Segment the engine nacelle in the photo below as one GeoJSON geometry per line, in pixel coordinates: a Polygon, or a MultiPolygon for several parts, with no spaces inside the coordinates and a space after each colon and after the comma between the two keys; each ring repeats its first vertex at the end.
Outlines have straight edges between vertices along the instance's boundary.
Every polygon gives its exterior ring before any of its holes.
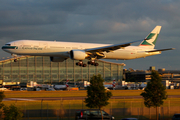
{"type": "Polygon", "coordinates": [[[81,50],[71,50],[70,53],[70,58],[74,60],[84,60],[86,56],[86,55],[85,51],[81,50]]]}
{"type": "Polygon", "coordinates": [[[50,61],[55,62],[62,62],[68,58],[58,57],[50,57],[50,61]]]}

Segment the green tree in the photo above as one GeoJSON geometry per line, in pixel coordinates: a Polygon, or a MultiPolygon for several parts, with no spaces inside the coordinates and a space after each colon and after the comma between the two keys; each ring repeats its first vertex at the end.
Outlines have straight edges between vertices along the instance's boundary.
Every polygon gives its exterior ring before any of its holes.
{"type": "Polygon", "coordinates": [[[144,98],[144,102],[145,106],[149,108],[152,107],[156,108],[156,119],[158,120],[158,106],[159,108],[162,104],[163,106],[164,101],[163,100],[167,99],[166,87],[161,83],[162,81],[161,77],[160,77],[158,72],[156,71],[152,71],[151,76],[151,78],[150,83],[149,81],[146,87],[144,90],[145,91],[141,93],[141,96],[145,97],[144,98]]]}
{"type": "Polygon", "coordinates": [[[4,120],[20,120],[22,118],[23,114],[20,110],[20,109],[15,106],[16,105],[11,104],[10,106],[4,106],[3,108],[4,116],[4,120]]]}
{"type": "Polygon", "coordinates": [[[2,102],[2,101],[5,97],[5,96],[3,91],[0,91],[0,116],[1,118],[3,114],[3,110],[2,109],[4,105],[2,102]]]}
{"type": "MultiPolygon", "coordinates": [[[[104,80],[101,76],[100,74],[96,75],[93,75],[90,80],[90,86],[87,87],[87,98],[85,100],[86,106],[90,108],[96,108],[100,109],[101,113],[102,116],[102,114],[101,108],[104,106],[108,105],[109,103],[108,101],[112,95],[112,93],[111,92],[106,90],[103,84],[104,80]]],[[[103,120],[103,115],[102,118],[103,120]]]]}
{"type": "Polygon", "coordinates": [[[23,114],[20,110],[20,109],[16,107],[16,106],[11,104],[10,106],[7,106],[2,103],[2,101],[5,97],[4,92],[2,91],[0,91],[0,119],[7,120],[20,120],[22,118],[23,114]]]}
{"type": "Polygon", "coordinates": [[[4,92],[2,91],[0,91],[0,102],[2,102],[2,101],[5,97],[4,92]]]}

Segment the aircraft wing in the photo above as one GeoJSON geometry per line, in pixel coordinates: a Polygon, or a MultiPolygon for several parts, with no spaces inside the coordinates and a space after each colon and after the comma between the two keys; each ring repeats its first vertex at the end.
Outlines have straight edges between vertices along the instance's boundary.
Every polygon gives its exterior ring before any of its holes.
{"type": "Polygon", "coordinates": [[[176,48],[169,48],[165,49],[161,49],[157,50],[159,49],[155,50],[147,51],[145,52],[154,52],[165,51],[170,50],[174,50],[176,48]]]}
{"type": "Polygon", "coordinates": [[[108,46],[101,47],[95,48],[85,49],[86,52],[94,53],[95,52],[111,52],[115,50],[120,49],[124,47],[130,46],[132,43],[141,41],[143,40],[137,40],[139,41],[128,42],[130,43],[116,44],[108,46]]]}

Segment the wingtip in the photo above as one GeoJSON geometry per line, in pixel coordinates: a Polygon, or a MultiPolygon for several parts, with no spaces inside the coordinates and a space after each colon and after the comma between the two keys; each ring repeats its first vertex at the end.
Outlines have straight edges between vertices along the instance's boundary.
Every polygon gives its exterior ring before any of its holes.
{"type": "Polygon", "coordinates": [[[160,25],[155,25],[158,26],[163,27],[160,25]]]}

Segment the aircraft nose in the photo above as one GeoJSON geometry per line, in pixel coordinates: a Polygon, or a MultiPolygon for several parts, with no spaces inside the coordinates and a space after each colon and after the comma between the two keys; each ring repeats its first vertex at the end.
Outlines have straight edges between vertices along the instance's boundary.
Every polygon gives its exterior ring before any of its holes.
{"type": "Polygon", "coordinates": [[[1,50],[2,48],[2,50],[6,49],[5,46],[2,46],[1,50]]]}
{"type": "Polygon", "coordinates": [[[14,49],[15,49],[19,48],[16,46],[4,45],[3,47],[2,45],[2,50],[6,51],[14,49]]]}
{"type": "Polygon", "coordinates": [[[2,50],[7,52],[8,49],[7,46],[2,46],[2,50]]]}

